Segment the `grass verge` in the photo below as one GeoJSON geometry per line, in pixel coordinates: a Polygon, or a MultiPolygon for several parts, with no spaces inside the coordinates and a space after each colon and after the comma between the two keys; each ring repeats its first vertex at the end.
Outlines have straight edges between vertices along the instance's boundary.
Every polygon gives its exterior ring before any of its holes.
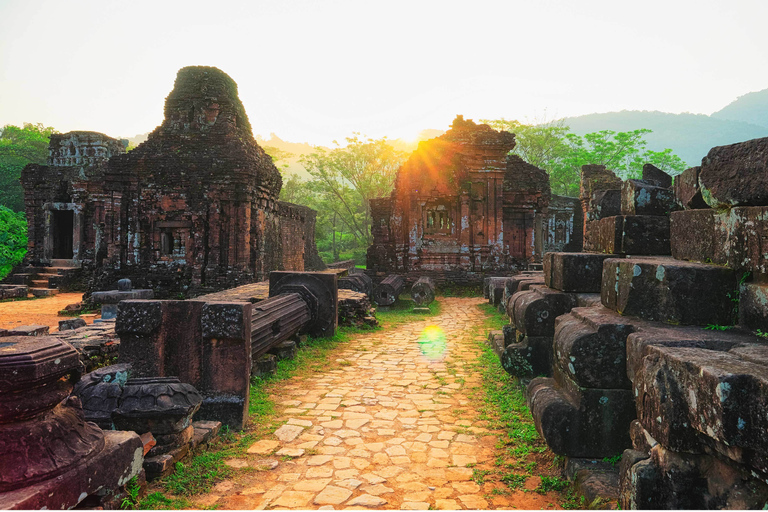
{"type": "MultiPolygon", "coordinates": [[[[570,482],[559,477],[561,471],[554,455],[547,448],[545,443],[538,434],[518,380],[504,370],[497,355],[485,343],[478,341],[479,355],[476,360],[467,364],[466,369],[481,376],[481,385],[473,397],[479,413],[478,419],[486,422],[488,429],[498,432],[497,456],[492,470],[475,470],[476,475],[481,475],[482,481],[499,482],[508,490],[494,489],[496,494],[519,490],[529,492],[525,485],[530,477],[539,477],[541,483],[533,490],[539,494],[554,493],[558,505],[565,508],[580,508],[574,497],[570,482]]],[[[509,319],[490,304],[485,303],[477,306],[486,316],[485,321],[470,333],[476,339],[491,330],[499,330],[509,319]]]]}

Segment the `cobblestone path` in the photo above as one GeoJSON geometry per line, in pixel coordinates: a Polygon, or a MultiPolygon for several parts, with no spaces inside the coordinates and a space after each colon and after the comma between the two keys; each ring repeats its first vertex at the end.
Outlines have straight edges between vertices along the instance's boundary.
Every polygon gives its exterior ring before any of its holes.
{"type": "MultiPolygon", "coordinates": [[[[474,465],[493,461],[497,437],[488,432],[471,407],[468,391],[480,384],[480,376],[464,370],[464,365],[475,359],[478,351],[474,339],[486,333],[471,330],[485,318],[477,306],[482,298],[443,298],[440,315],[385,331],[362,335],[333,353],[342,365],[339,369],[287,381],[280,385],[280,396],[275,398],[284,424],[273,434],[251,445],[248,457],[226,461],[230,466],[257,468],[220,483],[209,493],[193,501],[197,507],[216,506],[227,509],[337,509],[358,508],[381,509],[484,509],[510,506],[508,496],[500,503],[490,499],[488,484],[482,486],[472,481],[474,465]]],[[[550,503],[542,497],[541,502],[527,500],[517,508],[545,507],[550,503]]]]}

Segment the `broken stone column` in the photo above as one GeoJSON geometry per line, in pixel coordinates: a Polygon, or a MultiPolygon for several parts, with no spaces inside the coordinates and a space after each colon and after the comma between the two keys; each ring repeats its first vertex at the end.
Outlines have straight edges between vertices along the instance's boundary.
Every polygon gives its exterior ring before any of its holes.
{"type": "Polygon", "coordinates": [[[373,283],[371,279],[367,274],[361,272],[348,275],[348,276],[338,278],[338,289],[349,289],[357,292],[366,294],[370,298],[373,294],[373,283]]]}
{"type": "Polygon", "coordinates": [[[2,339],[0,355],[0,470],[0,509],[57,509],[72,508],[89,496],[96,495],[101,502],[107,504],[141,470],[143,458],[143,444],[135,432],[103,431],[94,424],[85,421],[79,399],[70,395],[73,381],[79,376],[81,365],[77,352],[70,345],[51,337],[11,337],[2,339]]]}
{"type": "Polygon", "coordinates": [[[251,322],[252,351],[255,371],[260,357],[269,352],[282,359],[295,357],[297,347],[295,342],[290,339],[296,335],[306,333],[316,336],[332,336],[337,326],[338,308],[338,294],[336,275],[324,273],[271,272],[270,277],[269,298],[254,305],[251,322]]]}
{"type": "Polygon", "coordinates": [[[427,306],[433,302],[435,297],[435,286],[433,281],[428,277],[422,276],[412,285],[411,292],[411,296],[414,302],[418,306],[427,306]]]}
{"type": "Polygon", "coordinates": [[[404,289],[405,283],[404,279],[400,276],[393,274],[383,279],[375,289],[374,296],[374,300],[381,306],[390,306],[394,304],[402,293],[404,289]]]}

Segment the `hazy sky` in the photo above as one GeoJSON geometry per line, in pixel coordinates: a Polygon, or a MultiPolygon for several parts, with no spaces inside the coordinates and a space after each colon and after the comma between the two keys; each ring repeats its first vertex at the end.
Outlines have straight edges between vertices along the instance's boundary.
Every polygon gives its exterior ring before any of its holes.
{"type": "Polygon", "coordinates": [[[710,114],[746,92],[768,88],[768,2],[728,1],[477,1],[303,1],[281,0],[222,1],[0,0],[0,125],[38,121],[62,131],[95,130],[114,136],[129,136],[150,131],[162,121],[164,97],[171,91],[177,70],[188,65],[218,66],[235,80],[256,135],[274,132],[287,141],[327,144],[357,131],[368,135],[411,138],[424,128],[446,129],[457,113],[469,118],[540,119],[628,109],[710,114]]]}

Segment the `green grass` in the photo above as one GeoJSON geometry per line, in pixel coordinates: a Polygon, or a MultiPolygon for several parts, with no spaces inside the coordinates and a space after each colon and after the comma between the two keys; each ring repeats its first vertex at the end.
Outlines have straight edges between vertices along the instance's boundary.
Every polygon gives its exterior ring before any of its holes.
{"type": "Polygon", "coordinates": [[[564,480],[558,477],[542,476],[540,485],[536,490],[537,492],[544,493],[551,491],[564,491],[569,488],[570,484],[567,480],[564,480]]]}
{"type": "Polygon", "coordinates": [[[509,318],[498,310],[497,307],[489,303],[485,303],[478,305],[478,308],[485,313],[487,317],[482,327],[485,330],[500,330],[505,325],[509,324],[509,318]]]}
{"type": "Polygon", "coordinates": [[[414,303],[409,297],[402,296],[394,305],[390,306],[384,310],[380,308],[376,310],[376,317],[382,327],[388,329],[406,323],[422,320],[434,316],[439,315],[441,311],[441,304],[438,298],[428,305],[429,313],[416,313],[413,311],[414,303]]]}

